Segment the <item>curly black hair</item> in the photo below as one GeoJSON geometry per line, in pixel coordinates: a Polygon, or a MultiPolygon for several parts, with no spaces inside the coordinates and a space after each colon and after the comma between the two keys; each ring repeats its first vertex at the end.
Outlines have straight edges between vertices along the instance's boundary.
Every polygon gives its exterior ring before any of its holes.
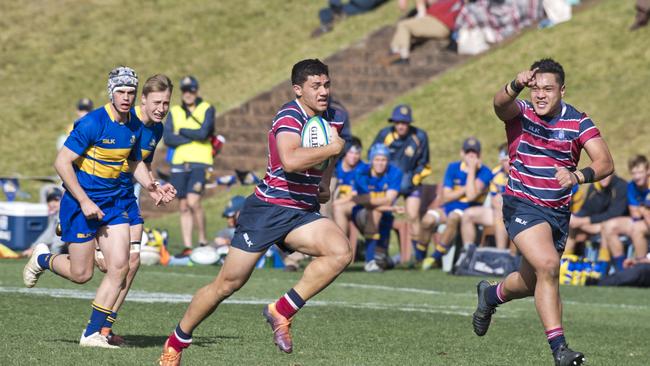
{"type": "Polygon", "coordinates": [[[538,69],[538,73],[552,73],[556,75],[556,78],[560,85],[564,85],[565,81],[565,75],[564,70],[561,64],[550,58],[545,58],[535,62],[531,65],[530,70],[538,69]]]}

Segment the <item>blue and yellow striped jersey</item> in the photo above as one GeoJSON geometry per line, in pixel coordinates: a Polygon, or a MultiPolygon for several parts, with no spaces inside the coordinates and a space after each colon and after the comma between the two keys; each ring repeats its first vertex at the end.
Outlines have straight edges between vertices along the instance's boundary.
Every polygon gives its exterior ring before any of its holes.
{"type": "Polygon", "coordinates": [[[492,196],[504,193],[508,182],[508,174],[506,173],[501,165],[499,165],[492,170],[493,177],[490,183],[489,187],[489,191],[492,196]]]}
{"type": "MultiPolygon", "coordinates": [[[[131,109],[131,114],[136,117],[136,121],[141,125],[141,133],[139,141],[139,147],[142,159],[145,163],[152,163],[155,150],[158,143],[162,138],[164,127],[162,123],[152,123],[146,126],[142,121],[142,112],[140,106],[137,106],[131,109]]],[[[129,173],[129,169],[128,162],[124,162],[120,176],[121,189],[127,194],[132,194],[134,182],[132,173],[129,173]]]]}
{"type": "Polygon", "coordinates": [[[141,154],[140,149],[134,149],[139,143],[142,124],[132,114],[126,123],[117,122],[113,116],[108,104],[89,113],[77,121],[73,129],[63,145],[80,156],[73,164],[80,185],[91,199],[113,196],[118,193],[120,186],[119,175],[126,160],[141,160],[141,154]]]}
{"type": "Polygon", "coordinates": [[[387,165],[387,170],[382,176],[373,176],[371,166],[368,164],[358,170],[354,183],[355,190],[359,195],[368,194],[372,197],[384,197],[388,190],[394,190],[399,192],[403,174],[399,169],[391,164],[387,165]]]}
{"type": "Polygon", "coordinates": [[[367,164],[360,160],[356,166],[352,169],[346,172],[343,167],[343,161],[340,159],[336,166],[335,172],[337,180],[338,197],[344,197],[352,195],[355,193],[354,184],[356,175],[359,170],[367,166],[367,164]]]}
{"type": "MultiPolygon", "coordinates": [[[[467,179],[467,169],[465,163],[461,161],[457,161],[449,164],[445,173],[444,180],[444,188],[448,188],[454,190],[460,190],[466,185],[467,179]]],[[[484,193],[471,202],[464,196],[459,199],[459,200],[446,203],[445,208],[450,211],[454,209],[459,209],[463,210],[469,207],[482,204],[488,194],[484,193]]],[[[490,170],[486,165],[482,165],[476,173],[476,178],[482,181],[487,188],[492,178],[492,174],[490,170]]]]}

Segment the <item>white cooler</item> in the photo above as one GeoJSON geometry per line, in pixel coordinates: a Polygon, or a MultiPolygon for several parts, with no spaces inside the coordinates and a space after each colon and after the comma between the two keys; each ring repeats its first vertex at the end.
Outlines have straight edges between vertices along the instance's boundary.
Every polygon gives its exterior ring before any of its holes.
{"type": "Polygon", "coordinates": [[[48,222],[48,209],[46,204],[39,204],[23,202],[0,202],[0,242],[13,250],[20,250],[27,249],[38,237],[46,229],[48,222]]]}

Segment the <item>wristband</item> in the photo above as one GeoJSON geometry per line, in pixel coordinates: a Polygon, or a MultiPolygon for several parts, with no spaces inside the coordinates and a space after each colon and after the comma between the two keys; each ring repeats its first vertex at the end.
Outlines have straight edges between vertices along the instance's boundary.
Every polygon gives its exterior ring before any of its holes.
{"type": "Polygon", "coordinates": [[[508,85],[510,84],[506,84],[504,87],[504,92],[511,98],[515,99],[516,97],[516,95],[511,95],[508,91],[508,85]]]}
{"type": "Polygon", "coordinates": [[[514,79],[510,82],[510,86],[513,91],[518,94],[525,88],[523,87],[518,87],[516,83],[516,79],[514,79]]]}
{"type": "Polygon", "coordinates": [[[594,181],[595,173],[595,172],[591,167],[587,167],[585,168],[580,170],[580,171],[584,177],[584,183],[590,183],[594,181]]]}
{"type": "Polygon", "coordinates": [[[581,184],[580,181],[580,180],[578,176],[575,172],[571,172],[571,174],[575,177],[576,181],[576,184],[581,184]]]}

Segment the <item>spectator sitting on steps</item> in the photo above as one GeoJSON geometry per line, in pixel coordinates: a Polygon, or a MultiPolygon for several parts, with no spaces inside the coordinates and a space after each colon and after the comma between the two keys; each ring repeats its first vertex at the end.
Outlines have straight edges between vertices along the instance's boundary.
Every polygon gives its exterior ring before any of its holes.
{"type": "Polygon", "coordinates": [[[417,13],[414,17],[399,21],[397,24],[395,33],[390,44],[390,55],[380,62],[385,66],[392,64],[408,64],[410,55],[411,45],[413,37],[429,39],[445,39],[449,37],[454,27],[456,19],[462,7],[462,0],[416,0],[416,5],[417,13]]]}

